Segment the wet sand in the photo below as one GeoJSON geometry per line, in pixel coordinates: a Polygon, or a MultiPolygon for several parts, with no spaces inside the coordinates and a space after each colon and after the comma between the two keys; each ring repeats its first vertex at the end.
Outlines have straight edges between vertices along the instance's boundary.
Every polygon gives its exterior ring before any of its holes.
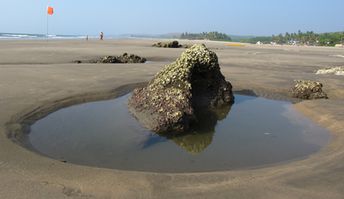
{"type": "Polygon", "coordinates": [[[184,49],[163,49],[150,47],[157,40],[115,40],[105,41],[0,41],[0,183],[0,198],[209,198],[310,198],[314,199],[333,198],[343,198],[344,190],[344,77],[331,75],[315,75],[315,70],[329,66],[344,66],[344,59],[340,55],[344,55],[344,49],[320,47],[279,47],[247,45],[243,47],[227,46],[220,42],[207,42],[207,46],[218,54],[224,76],[231,81],[235,90],[250,90],[261,96],[272,98],[287,98],[287,93],[294,79],[308,79],[322,81],[330,99],[326,100],[303,101],[295,104],[295,108],[329,130],[332,136],[330,143],[319,152],[306,159],[259,169],[219,172],[174,174],[135,172],[94,168],[70,164],[38,155],[14,143],[6,137],[8,133],[22,130],[16,123],[32,115],[36,117],[41,110],[48,112],[62,106],[118,95],[130,87],[124,85],[148,81],[161,67],[177,58],[184,49]],[[150,62],[146,64],[74,64],[72,60],[85,60],[98,56],[119,55],[125,52],[133,53],[147,58],[150,62]]]}

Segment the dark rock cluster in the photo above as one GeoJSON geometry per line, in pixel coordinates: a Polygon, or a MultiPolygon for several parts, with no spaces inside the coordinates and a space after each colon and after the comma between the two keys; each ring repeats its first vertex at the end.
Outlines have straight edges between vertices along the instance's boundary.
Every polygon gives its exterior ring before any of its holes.
{"type": "Polygon", "coordinates": [[[106,56],[101,58],[97,60],[96,59],[96,63],[145,63],[147,61],[146,58],[143,58],[139,56],[133,54],[129,54],[125,53],[123,55],[119,56],[106,56]]]}
{"type": "Polygon", "coordinates": [[[322,90],[323,85],[319,82],[307,80],[297,80],[296,79],[295,84],[291,89],[292,98],[293,97],[303,99],[316,99],[323,98],[327,99],[328,98],[326,93],[322,90]]]}
{"type": "Polygon", "coordinates": [[[160,42],[153,44],[153,47],[170,48],[180,48],[184,46],[180,45],[178,41],[172,41],[170,42],[160,42]]]}
{"type": "Polygon", "coordinates": [[[234,101],[231,84],[226,81],[220,70],[217,55],[205,47],[205,45],[195,45],[188,49],[174,62],[168,65],[153,78],[146,87],[135,89],[132,96],[129,100],[129,109],[136,118],[146,127],[158,133],[169,134],[178,134],[192,129],[192,126],[198,126],[199,118],[197,113],[207,111],[216,115],[217,109],[222,109],[223,107],[231,105],[234,101]]]}

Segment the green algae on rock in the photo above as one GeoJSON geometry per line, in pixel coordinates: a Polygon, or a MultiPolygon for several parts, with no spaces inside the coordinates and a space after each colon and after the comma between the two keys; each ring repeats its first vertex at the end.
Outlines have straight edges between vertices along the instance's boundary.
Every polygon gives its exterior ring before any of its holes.
{"type": "Polygon", "coordinates": [[[323,98],[327,99],[328,98],[326,93],[322,90],[323,85],[319,82],[307,80],[295,80],[295,84],[291,89],[292,98],[293,97],[303,99],[318,99],[323,98]]]}
{"type": "Polygon", "coordinates": [[[158,133],[173,134],[178,134],[190,130],[193,125],[197,125],[198,118],[196,112],[200,109],[206,109],[210,111],[215,110],[224,106],[231,105],[234,101],[232,90],[232,85],[226,81],[220,70],[217,55],[208,49],[203,45],[196,44],[189,49],[185,50],[179,58],[174,62],[164,67],[164,69],[157,73],[154,78],[150,81],[146,87],[135,89],[132,96],[129,100],[129,109],[136,118],[147,128],[158,133]]]}

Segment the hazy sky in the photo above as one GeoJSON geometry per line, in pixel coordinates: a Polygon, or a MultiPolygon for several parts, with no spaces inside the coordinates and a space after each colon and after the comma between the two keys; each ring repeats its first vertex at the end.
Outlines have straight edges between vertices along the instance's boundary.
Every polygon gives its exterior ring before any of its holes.
{"type": "MultiPolygon", "coordinates": [[[[50,19],[50,34],[68,34],[95,35],[102,30],[108,35],[115,35],[129,33],[150,33],[155,34],[177,32],[191,32],[218,31],[230,34],[251,35],[268,35],[289,32],[312,30],[316,32],[344,31],[344,0],[120,0],[50,0],[51,4],[55,10],[55,14],[50,19]]],[[[0,32],[41,33],[46,33],[46,12],[47,0],[0,0],[0,32]]]]}

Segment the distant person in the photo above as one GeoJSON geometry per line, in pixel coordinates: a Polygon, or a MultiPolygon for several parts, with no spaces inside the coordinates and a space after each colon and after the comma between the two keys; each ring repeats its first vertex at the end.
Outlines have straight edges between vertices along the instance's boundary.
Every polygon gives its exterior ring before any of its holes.
{"type": "Polygon", "coordinates": [[[104,38],[104,33],[102,32],[100,32],[100,40],[103,40],[104,38]]]}
{"type": "Polygon", "coordinates": [[[89,39],[88,35],[86,35],[86,41],[90,40],[89,39]]]}

